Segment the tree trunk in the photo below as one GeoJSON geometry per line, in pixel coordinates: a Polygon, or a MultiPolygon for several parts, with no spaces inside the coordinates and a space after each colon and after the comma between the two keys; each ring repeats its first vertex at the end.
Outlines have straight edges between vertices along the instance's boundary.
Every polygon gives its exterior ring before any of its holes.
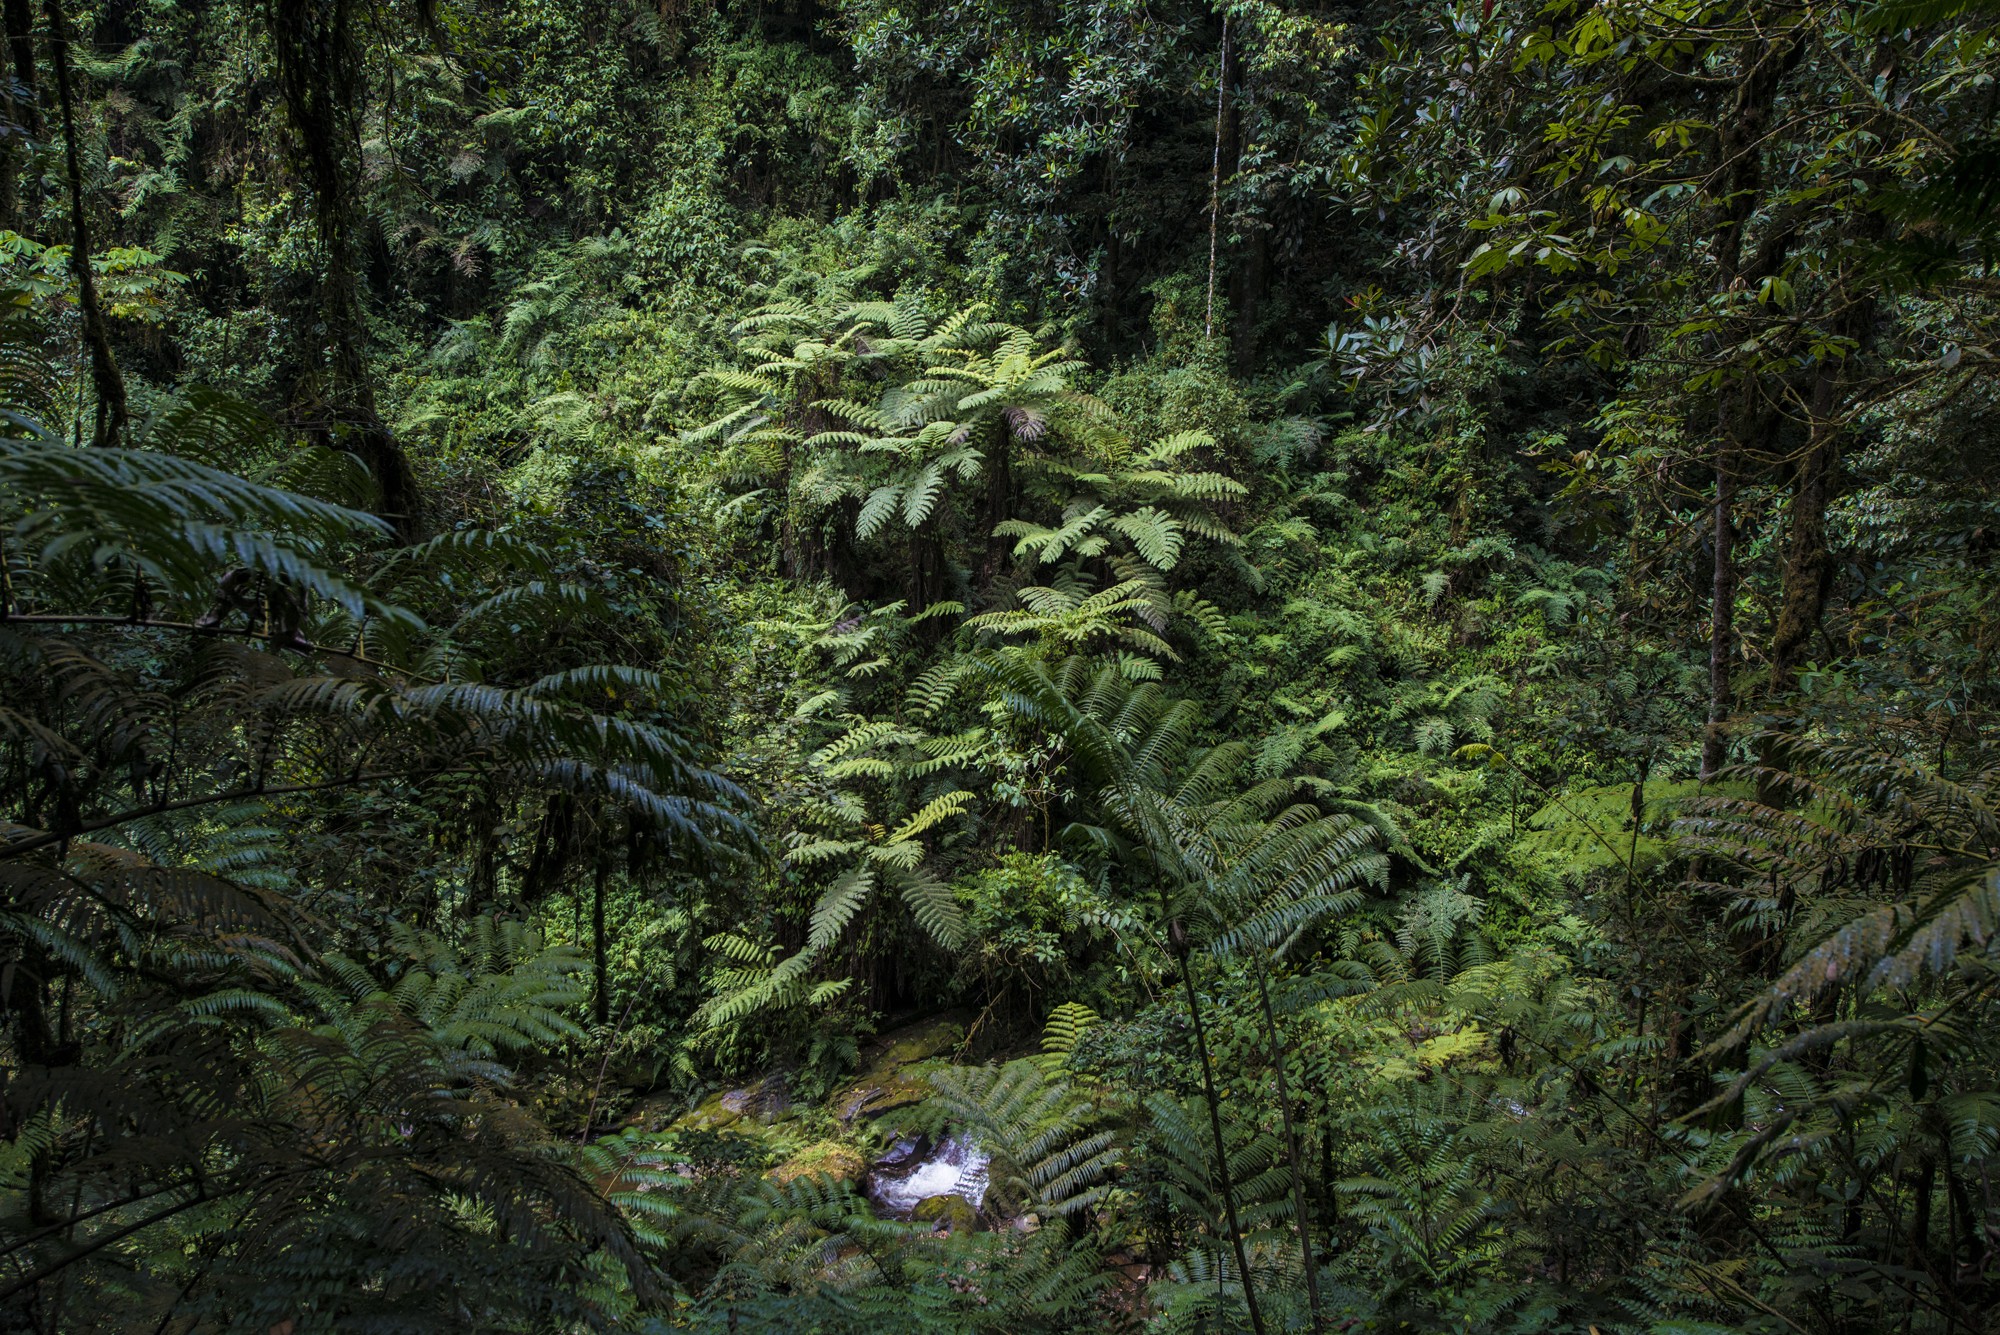
{"type": "Polygon", "coordinates": [[[4,20],[14,80],[25,99],[26,118],[19,123],[33,134],[41,133],[42,119],[38,102],[37,79],[38,72],[33,39],[34,16],[31,0],[4,0],[4,20]]]}
{"type": "Polygon", "coordinates": [[[65,145],[66,174],[71,218],[71,269],[77,283],[84,340],[89,351],[96,399],[93,441],[98,446],[118,445],[127,427],[128,409],[124,383],[110,346],[91,265],[92,248],[85,203],[75,120],[69,50],[72,37],[60,0],[45,0],[51,54],[65,145]]]}
{"type": "Polygon", "coordinates": [[[1818,627],[1834,573],[1834,562],[1827,544],[1825,516],[1836,452],[1835,429],[1823,421],[1815,421],[1810,449],[1798,465],[1793,481],[1788,554],[1782,575],[1781,604],[1772,641],[1768,689],[1771,700],[1777,703],[1790,693],[1811,638],[1818,627]]]}
{"type": "Polygon", "coordinates": [[[359,117],[364,77],[352,23],[351,0],[270,0],[269,15],[282,93],[293,132],[293,157],[310,190],[324,262],[315,311],[300,318],[308,330],[317,321],[324,330],[321,346],[310,351],[324,364],[325,381],[306,415],[324,445],[354,452],[368,469],[379,493],[378,512],[402,542],[414,541],[421,531],[422,494],[406,454],[380,417],[373,391],[355,251],[353,205],[360,149],[359,117]]]}
{"type": "Polygon", "coordinates": [[[41,120],[37,97],[37,72],[33,36],[34,16],[31,0],[5,0],[0,5],[0,17],[4,24],[11,75],[0,98],[0,115],[4,115],[6,143],[0,151],[0,226],[19,231],[26,212],[21,204],[21,168],[27,152],[27,140],[41,134],[41,120]]]}
{"type": "MultiPolygon", "coordinates": [[[[1869,345],[1875,321],[1876,299],[1864,289],[1857,295],[1854,285],[1868,281],[1844,264],[1836,272],[1831,299],[1837,303],[1829,326],[1849,350],[1838,359],[1821,352],[1808,399],[1808,448],[1793,473],[1789,545],[1781,585],[1781,604],[1772,641],[1769,696],[1780,703],[1790,692],[1812,636],[1818,631],[1837,567],[1827,544],[1825,517],[1838,472],[1838,450],[1843,427],[1842,390],[1850,366],[1869,345]]],[[[1896,73],[1896,45],[1886,40],[1878,45],[1871,68],[1878,87],[1892,88],[1896,73]]],[[[1864,245],[1880,240],[1886,223],[1880,211],[1868,210],[1856,220],[1850,238],[1864,245]]],[[[1886,117],[1878,113],[1869,120],[1877,133],[1887,135],[1886,117]]],[[[1869,172],[1870,185],[1881,186],[1879,175],[1869,172]]]]}
{"type": "MultiPolygon", "coordinates": [[[[1717,463],[1713,520],[1713,554],[1709,656],[1709,696],[1706,728],[1702,749],[1700,776],[1704,781],[1714,778],[1726,759],[1726,727],[1731,711],[1730,669],[1735,647],[1734,608],[1737,580],[1734,552],[1733,510],[1736,490],[1734,451],[1726,451],[1717,463]]],[[[1730,429],[1725,423],[1725,440],[1730,429]]]]}
{"type": "Polygon", "coordinates": [[[1772,641],[1769,692],[1775,702],[1789,694],[1811,639],[1818,630],[1837,567],[1827,543],[1826,513],[1836,480],[1842,419],[1840,389],[1850,362],[1866,348],[1874,321],[1875,305],[1873,297],[1859,297],[1834,322],[1835,331],[1849,341],[1850,350],[1845,359],[1823,358],[1817,368],[1809,401],[1808,449],[1793,473],[1789,544],[1781,585],[1781,604],[1772,641]]]}
{"type": "MultiPolygon", "coordinates": [[[[1715,151],[1718,211],[1713,234],[1717,269],[1715,293],[1726,302],[1762,271],[1774,271],[1788,249],[1790,231],[1778,228],[1760,248],[1746,274],[1743,263],[1744,230],[1761,200],[1763,180],[1761,142],[1780,83],[1804,53],[1801,37],[1783,49],[1760,42],[1744,44],[1739,53],[1742,71],[1730,106],[1720,112],[1715,151]]],[[[1734,509],[1751,404],[1748,383],[1738,387],[1725,384],[1720,394],[1714,504],[1709,661],[1709,699],[1700,770],[1702,780],[1712,779],[1727,759],[1726,727],[1734,704],[1729,679],[1736,646],[1734,605],[1737,591],[1734,509]]],[[[1719,340],[1724,349],[1734,346],[1740,334],[1719,340]]]]}
{"type": "Polygon", "coordinates": [[[1222,24],[1217,73],[1218,82],[1209,205],[1208,263],[1204,339],[1211,342],[1214,337],[1214,313],[1218,255],[1220,192],[1230,39],[1230,16],[1225,12],[1222,24]]]}

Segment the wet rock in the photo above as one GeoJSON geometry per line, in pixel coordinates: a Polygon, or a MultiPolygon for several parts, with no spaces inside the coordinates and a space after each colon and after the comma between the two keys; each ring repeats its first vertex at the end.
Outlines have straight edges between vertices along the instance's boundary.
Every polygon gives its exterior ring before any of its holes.
{"type": "Polygon", "coordinates": [[[869,1056],[870,1069],[893,1069],[939,1056],[957,1047],[965,1038],[964,1018],[956,1013],[947,1013],[922,1022],[897,1029],[879,1036],[870,1047],[869,1056]]]}
{"type": "Polygon", "coordinates": [[[960,1195],[950,1194],[929,1197],[917,1203],[911,1211],[910,1220],[917,1223],[934,1223],[953,1235],[977,1231],[980,1222],[976,1207],[960,1195]]]}

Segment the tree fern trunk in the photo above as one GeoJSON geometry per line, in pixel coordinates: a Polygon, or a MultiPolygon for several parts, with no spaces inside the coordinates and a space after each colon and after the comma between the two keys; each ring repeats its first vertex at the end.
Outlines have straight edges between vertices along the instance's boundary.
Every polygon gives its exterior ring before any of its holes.
{"type": "Polygon", "coordinates": [[[983,525],[986,550],[979,576],[980,594],[987,594],[1005,569],[1008,553],[1008,538],[993,531],[1011,516],[1013,484],[1011,465],[1011,433],[1005,418],[996,420],[994,450],[986,465],[987,489],[984,506],[983,525]]]}
{"type": "Polygon", "coordinates": [[[1951,1161],[1947,1158],[1944,1164],[1948,1203],[1953,1223],[1953,1260],[1949,1272],[1955,1292],[1961,1266],[1975,1276],[1986,1274],[1986,1241],[1979,1214],[1974,1210],[1963,1178],[1952,1169],[1951,1161]]]}
{"type": "Polygon", "coordinates": [[[1908,1264],[1912,1270],[1928,1272],[1930,1268],[1930,1230],[1937,1165],[1935,1159],[1926,1155],[1920,1164],[1914,1192],[1912,1225],[1908,1264]]]}

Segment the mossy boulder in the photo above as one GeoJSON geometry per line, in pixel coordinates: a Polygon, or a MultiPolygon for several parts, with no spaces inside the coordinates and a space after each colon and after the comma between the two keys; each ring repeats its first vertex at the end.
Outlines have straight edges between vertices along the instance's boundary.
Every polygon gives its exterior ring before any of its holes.
{"type": "Polygon", "coordinates": [[[664,1092],[643,1097],[632,1104],[622,1122],[622,1126],[646,1133],[655,1133],[666,1130],[682,1116],[682,1097],[676,1093],[664,1092]]]}
{"type": "Polygon", "coordinates": [[[850,1123],[860,1116],[871,1118],[879,1117],[888,1112],[918,1104],[931,1096],[933,1089],[927,1080],[913,1075],[888,1075],[867,1081],[851,1089],[838,1100],[835,1110],[842,1122],[850,1123]]]}
{"type": "Polygon", "coordinates": [[[917,1204],[910,1215],[913,1222],[940,1225],[952,1235],[977,1231],[980,1225],[978,1211],[962,1196],[952,1194],[929,1197],[917,1204]]]}
{"type": "Polygon", "coordinates": [[[668,1125],[668,1130],[708,1132],[731,1130],[754,1136],[758,1129],[786,1121],[795,1116],[782,1075],[774,1075],[748,1087],[715,1092],[668,1125]]]}
{"type": "Polygon", "coordinates": [[[851,1184],[858,1183],[866,1172],[867,1162],[864,1156],[852,1146],[836,1141],[822,1141],[807,1147],[773,1169],[767,1176],[776,1183],[787,1184],[804,1177],[820,1177],[851,1184]]]}
{"type": "Polygon", "coordinates": [[[957,1047],[965,1041],[966,1028],[962,1016],[955,1012],[944,1014],[922,1022],[891,1031],[879,1037],[870,1056],[870,1072],[886,1072],[940,1055],[957,1047]]]}
{"type": "Polygon", "coordinates": [[[768,1125],[787,1120],[796,1115],[791,1103],[788,1079],[780,1071],[744,1088],[731,1090],[721,1096],[721,1107],[762,1124],[768,1125]]]}
{"type": "Polygon", "coordinates": [[[730,1094],[735,1091],[719,1091],[702,1100],[697,1106],[672,1122],[668,1129],[675,1131],[717,1131],[733,1127],[743,1119],[741,1106],[731,1107],[730,1094]]]}
{"type": "Polygon", "coordinates": [[[965,1014],[952,1011],[920,1023],[893,1030],[879,1037],[865,1053],[864,1070],[851,1085],[833,1101],[832,1109],[841,1121],[849,1124],[859,1117],[876,1118],[891,1111],[912,1106],[929,1098],[933,1091],[921,1068],[960,1046],[965,1040],[965,1014]]]}

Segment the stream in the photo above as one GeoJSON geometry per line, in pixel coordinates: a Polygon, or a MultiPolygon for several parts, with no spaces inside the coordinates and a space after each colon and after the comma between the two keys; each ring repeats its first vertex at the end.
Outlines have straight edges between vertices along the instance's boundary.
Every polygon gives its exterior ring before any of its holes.
{"type": "Polygon", "coordinates": [[[883,1217],[907,1219],[920,1203],[933,1197],[959,1196],[975,1211],[981,1209],[987,1189],[990,1158],[968,1135],[954,1134],[935,1141],[930,1137],[899,1138],[887,1153],[874,1162],[865,1180],[865,1192],[883,1217]]]}

